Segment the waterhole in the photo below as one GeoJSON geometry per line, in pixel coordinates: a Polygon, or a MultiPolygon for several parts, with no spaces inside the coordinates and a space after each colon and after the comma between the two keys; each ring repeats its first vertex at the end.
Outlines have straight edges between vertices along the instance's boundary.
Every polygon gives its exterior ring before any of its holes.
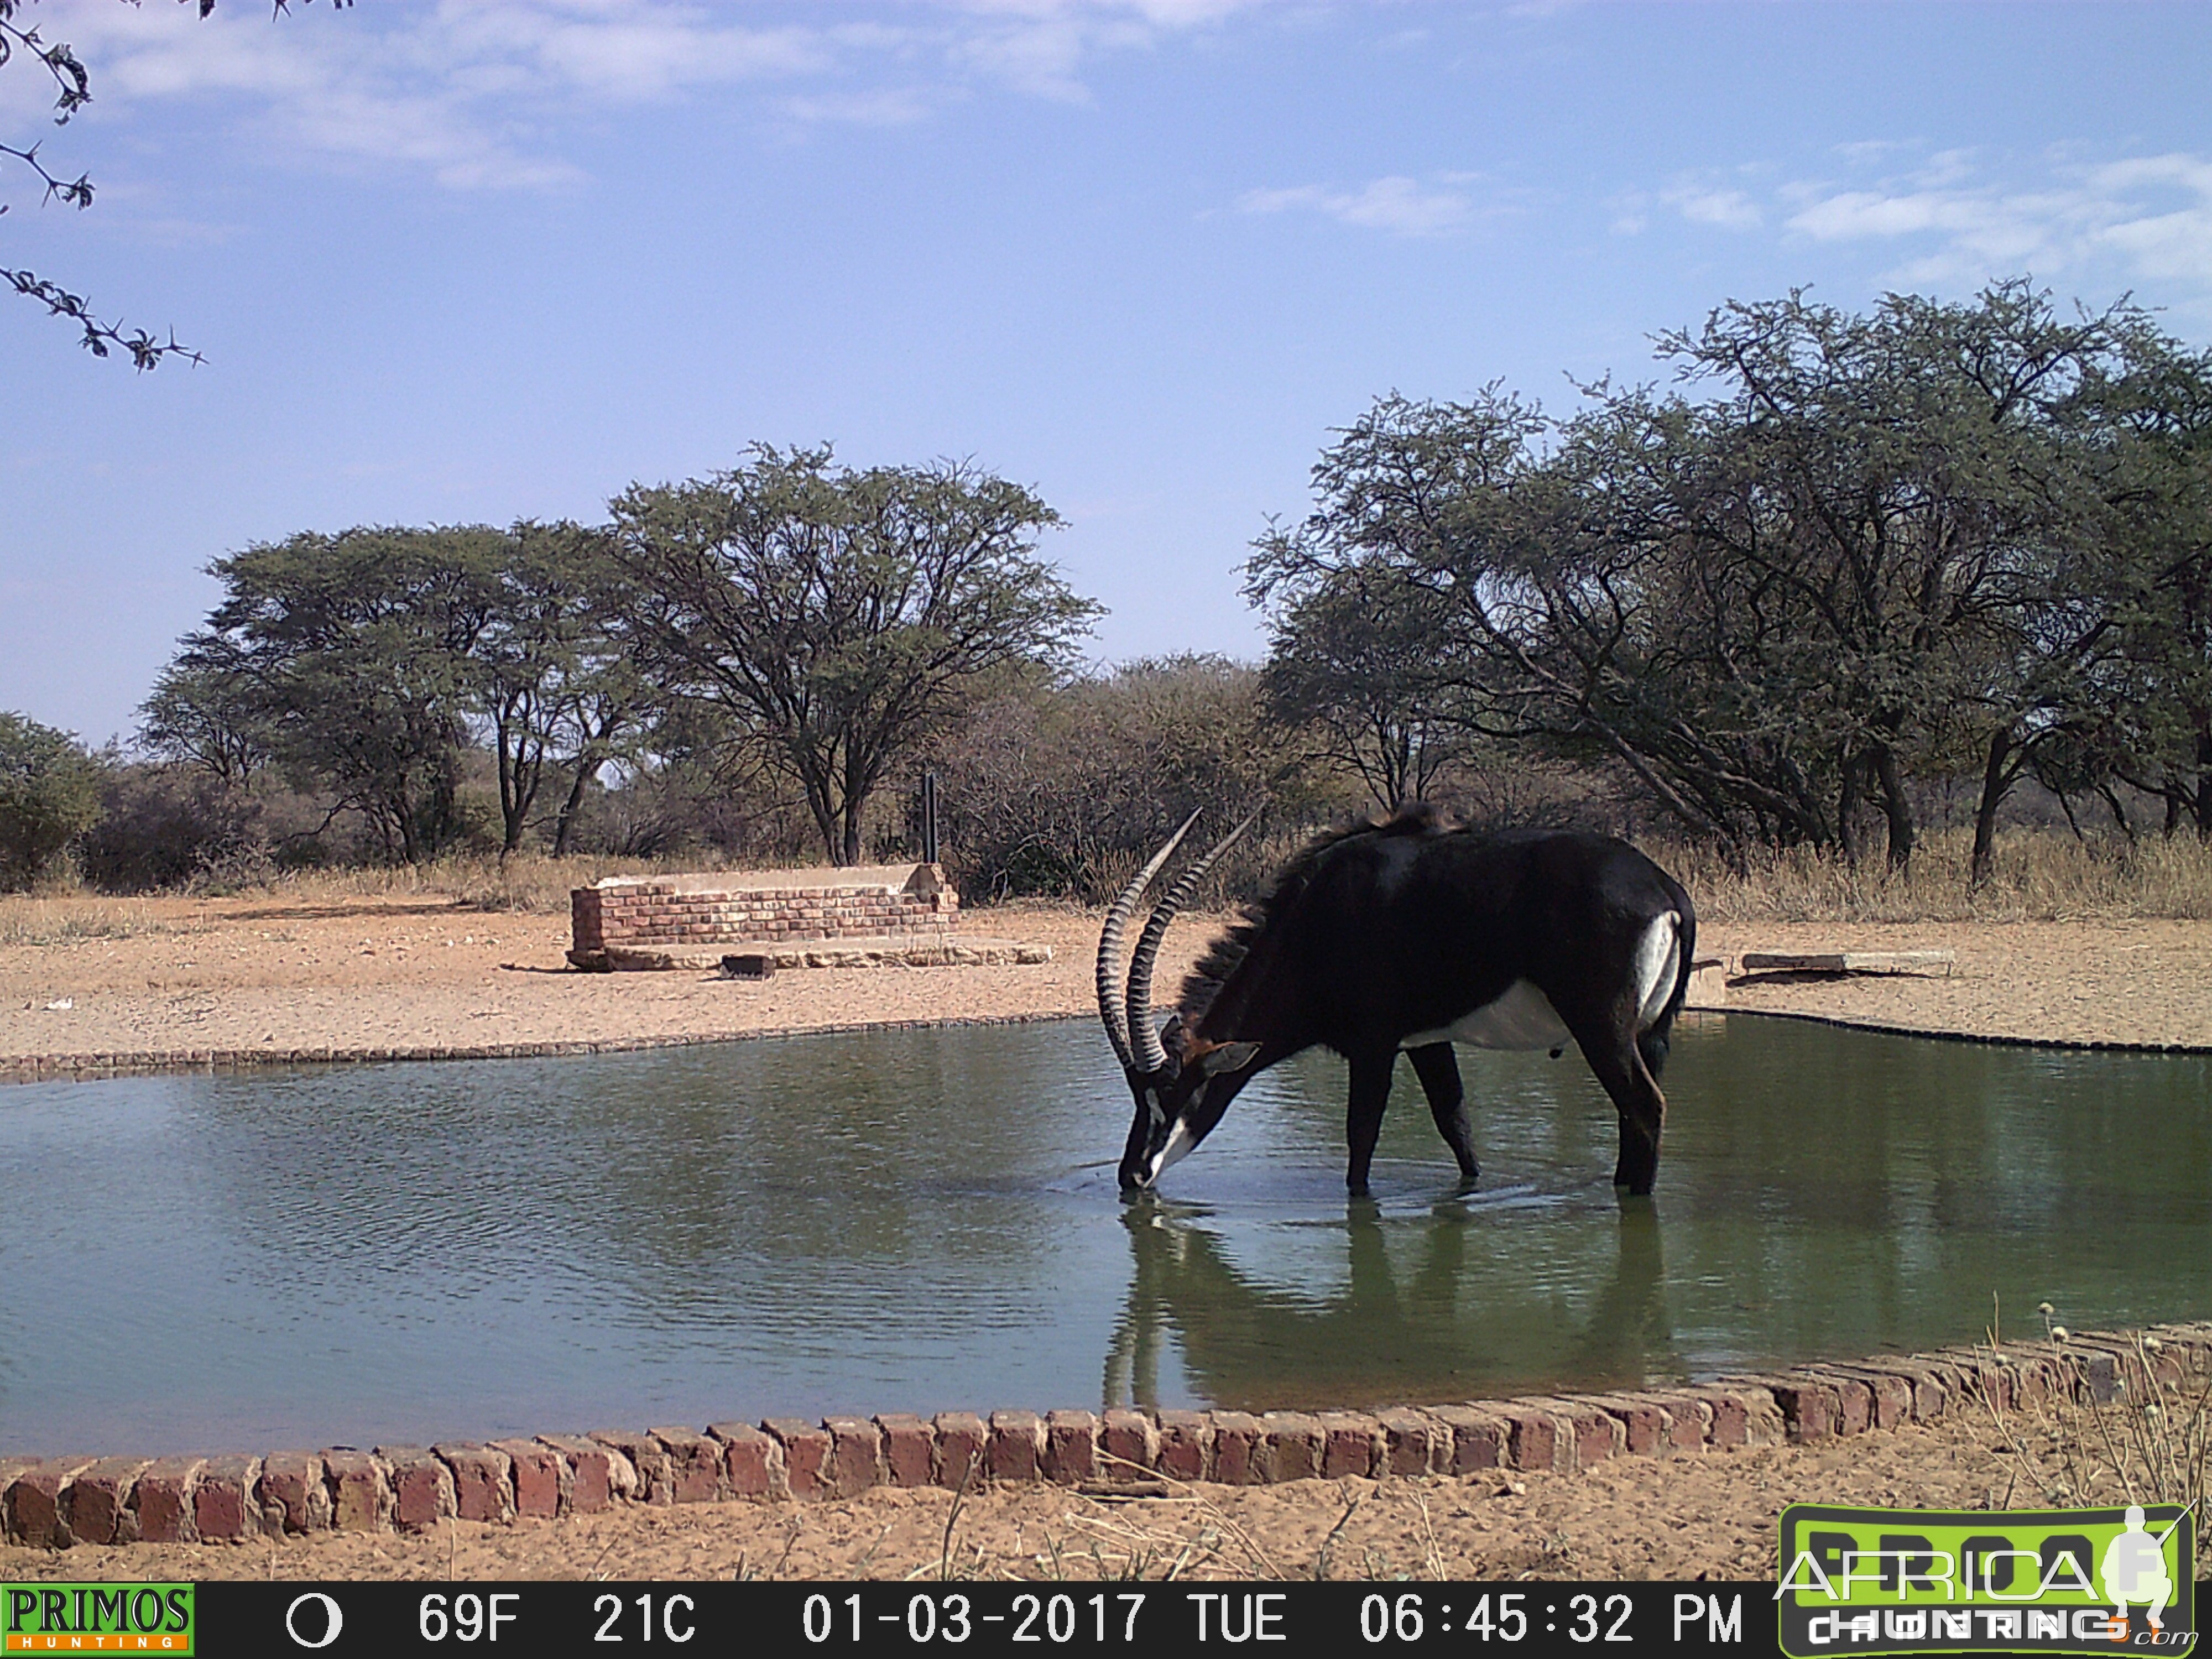
{"type": "Polygon", "coordinates": [[[1125,1205],[1113,1179],[1131,1103],[1095,1024],[1077,1022],[823,1036],[590,1057],[145,1078],[0,1090],[0,1452],[252,1450],[824,1413],[1133,1404],[1322,1407],[1658,1383],[1824,1358],[2040,1332],[2039,1302],[2079,1328],[2212,1316],[2212,1060],[1982,1047],[1739,1017],[1679,1030],[1666,1081],[1671,1108],[1654,1198],[1616,1197],[1614,1114],[1578,1057],[1462,1054],[1484,1176],[1466,1194],[1402,1064],[1367,1203],[1343,1195],[1343,1066],[1314,1054],[1263,1074],[1156,1199],[1125,1205]]]}

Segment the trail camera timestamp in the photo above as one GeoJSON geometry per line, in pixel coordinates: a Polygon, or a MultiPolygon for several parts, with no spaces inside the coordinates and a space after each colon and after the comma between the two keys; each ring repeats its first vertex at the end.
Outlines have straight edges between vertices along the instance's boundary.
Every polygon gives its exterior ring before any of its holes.
{"type": "MultiPolygon", "coordinates": [[[[534,1659],[639,1651],[671,1659],[692,1652],[887,1654],[951,1650],[964,1655],[1241,1650],[1297,1656],[1376,1653],[1776,1653],[1766,1586],[1612,1583],[1378,1584],[1322,1582],[1124,1586],[1094,1583],[540,1583],[427,1587],[405,1583],[221,1583],[197,1585],[191,1644],[160,1650],[214,1659],[237,1653],[315,1654],[325,1659],[373,1655],[522,1654],[534,1659]]],[[[5,1643],[6,1654],[48,1650],[37,1638],[5,1643]]]]}

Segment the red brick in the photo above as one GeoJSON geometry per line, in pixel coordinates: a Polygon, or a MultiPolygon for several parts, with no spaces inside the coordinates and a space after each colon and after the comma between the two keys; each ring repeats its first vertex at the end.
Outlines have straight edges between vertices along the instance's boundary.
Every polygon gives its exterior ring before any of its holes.
{"type": "Polygon", "coordinates": [[[639,1503],[664,1507],[672,1503],[672,1464],[668,1454],[650,1435],[619,1430],[592,1431],[589,1437],[620,1455],[633,1472],[635,1485],[631,1496],[639,1503]]]}
{"type": "Polygon", "coordinates": [[[708,1434],[723,1444],[724,1482],[732,1495],[741,1498],[763,1498],[788,1496],[781,1448],[775,1439],[750,1425],[730,1423],[709,1425],[708,1434]]]}
{"type": "Polygon", "coordinates": [[[450,1468],[427,1448],[378,1446],[375,1453],[389,1468],[393,1503],[392,1517],[396,1527],[407,1531],[426,1530],[457,1513],[454,1482],[450,1468]]]}
{"type": "Polygon", "coordinates": [[[1188,1410],[1163,1410],[1157,1414],[1158,1441],[1155,1467],[1160,1474],[1178,1480],[1198,1482],[1208,1478],[1212,1468],[1212,1426],[1208,1414],[1188,1410]]]}
{"type": "Polygon", "coordinates": [[[143,1458],[112,1457],[97,1461],[74,1476],[65,1497],[69,1531],[79,1543],[98,1545],[134,1542],[137,1539],[137,1520],[127,1507],[133,1487],[151,1461],[143,1458]]]}
{"type": "Polygon", "coordinates": [[[1279,1483],[1318,1476],[1322,1466],[1322,1433],[1320,1423],[1311,1414],[1271,1411],[1261,1415],[1266,1451],[1262,1462],[1263,1478],[1279,1483]]]}
{"type": "Polygon", "coordinates": [[[1668,1419],[1665,1412],[1655,1403],[1630,1395],[1611,1394],[1590,1397],[1589,1402],[1600,1407],[1622,1425],[1622,1449],[1631,1455],[1657,1455],[1666,1449],[1668,1419]]]}
{"type": "MultiPolygon", "coordinates": [[[[1931,1421],[1943,1415],[1948,1389],[1936,1367],[1907,1359],[1877,1357],[1864,1360],[1835,1364],[1832,1369],[1867,1378],[1876,1389],[1876,1425],[1887,1427],[1882,1397],[1888,1382],[1902,1387],[1903,1416],[1895,1420],[1931,1421]]],[[[1892,1401],[1895,1401],[1895,1390],[1890,1390],[1892,1401]]]]}
{"type": "Polygon", "coordinates": [[[1030,1481],[1038,1479],[1042,1447],[1042,1422],[1035,1413],[1025,1411],[1001,1411],[991,1414],[989,1438],[986,1452],[986,1470],[994,1481],[1030,1481]]]}
{"type": "Polygon", "coordinates": [[[192,1490],[194,1528],[202,1541],[241,1540],[260,1529],[260,1513],[254,1494],[261,1471],[258,1458],[230,1454],[209,1459],[192,1490]]]}
{"type": "Polygon", "coordinates": [[[1571,1426],[1547,1409],[1518,1399],[1499,1402],[1496,1413],[1507,1423],[1511,1468],[1532,1471],[1571,1471],[1575,1465],[1575,1440],[1571,1426]]]}
{"type": "Polygon", "coordinates": [[[1674,1455],[1703,1450],[1707,1445],[1713,1410],[1711,1403],[1688,1394],[1632,1391],[1620,1397],[1647,1403],[1658,1410],[1662,1416],[1662,1442],[1656,1455],[1674,1455]]]}
{"type": "Polygon", "coordinates": [[[1515,1423],[1502,1412],[1467,1406],[1448,1405],[1428,1407],[1426,1414],[1439,1425],[1431,1454],[1431,1468],[1439,1473],[1462,1474],[1504,1467],[1551,1467],[1553,1432],[1549,1418],[1534,1418],[1522,1432],[1530,1456],[1540,1449],[1545,1461],[1540,1465],[1517,1461],[1515,1423]]]}
{"type": "Polygon", "coordinates": [[[955,1490],[984,1475],[989,1430],[980,1417],[968,1413],[943,1413],[933,1419],[935,1449],[934,1468],[938,1485],[955,1490]]]}
{"type": "Polygon", "coordinates": [[[1155,1468],[1161,1441],[1157,1425],[1144,1413],[1126,1407],[1115,1407],[1104,1412],[1100,1438],[1101,1462],[1105,1476],[1110,1480],[1127,1480],[1155,1468]]]}
{"type": "Polygon", "coordinates": [[[1412,1476],[1449,1468],[1449,1455],[1435,1462],[1440,1449],[1449,1448],[1451,1440],[1449,1430],[1422,1413],[1405,1408],[1393,1408],[1381,1413],[1378,1419],[1384,1441],[1383,1467],[1390,1475],[1412,1476]]]}
{"type": "Polygon", "coordinates": [[[1097,1478],[1098,1472],[1098,1420],[1091,1412],[1078,1410],[1054,1410],[1047,1414],[1042,1467],[1046,1477],[1058,1483],[1072,1485],[1097,1478]]]}
{"type": "Polygon", "coordinates": [[[551,1518],[563,1512],[563,1500],[569,1479],[568,1467],[556,1449],[541,1443],[521,1439],[503,1439],[490,1443],[507,1458],[514,1490],[514,1512],[518,1517],[551,1518]]]}
{"type": "Polygon", "coordinates": [[[1687,1391],[1711,1406],[1714,1414],[1708,1431],[1708,1444],[1719,1449],[1781,1444],[1786,1437],[1788,1424],[1769,1389],[1748,1382],[1739,1382],[1698,1386],[1687,1391]]]}
{"type": "Polygon", "coordinates": [[[33,1461],[19,1468],[5,1490],[5,1533],[16,1541],[34,1547],[63,1547],[73,1540],[67,1528],[64,1498],[69,1482],[77,1471],[90,1466],[95,1460],[83,1456],[33,1461]]]}
{"type": "Polygon", "coordinates": [[[883,1482],[881,1436],[872,1420],[862,1418],[842,1416],[825,1419],[823,1426],[832,1434],[831,1486],[836,1497],[849,1498],[883,1482]]]}
{"type": "Polygon", "coordinates": [[[614,1455],[599,1443],[582,1437],[546,1435],[538,1437],[541,1443],[561,1456],[568,1474],[563,1483],[564,1512],[594,1513],[608,1509],[620,1492],[614,1466],[614,1455]]]}
{"type": "Polygon", "coordinates": [[[724,1470],[724,1449],[720,1442],[685,1427],[654,1427],[649,1431],[670,1459],[672,1503],[680,1504],[717,1502],[728,1496],[724,1470]]]}
{"type": "Polygon", "coordinates": [[[331,1449],[321,1454],[331,1498],[331,1526],[337,1531],[367,1533],[389,1530],[391,1521],[391,1492],[383,1466],[371,1455],[349,1449],[331,1449]]]}
{"type": "Polygon", "coordinates": [[[170,1543],[198,1541],[198,1534],[193,1511],[193,1491],[205,1462],[202,1458],[188,1456],[156,1460],[139,1479],[134,1501],[139,1540],[145,1542],[170,1543]]]}
{"type": "Polygon", "coordinates": [[[761,1427],[779,1443],[783,1454],[788,1492],[795,1498],[815,1498],[830,1496],[833,1478],[830,1461],[835,1442],[829,1431],[801,1419],[777,1419],[764,1420],[761,1427]]]}
{"type": "Polygon", "coordinates": [[[322,1460],[317,1453],[295,1451],[270,1454],[264,1462],[258,1492],[264,1520],[279,1522],[283,1534],[296,1535],[329,1528],[331,1510],[322,1460]]]}
{"type": "Polygon", "coordinates": [[[1812,1372],[1821,1381],[1835,1389],[1837,1395],[1836,1433],[1848,1437],[1866,1432],[1874,1423],[1874,1400],[1871,1387],[1866,1380],[1824,1370],[1812,1372]]]}
{"type": "Polygon", "coordinates": [[[1584,1470],[1626,1450],[1626,1430],[1621,1423],[1601,1406],[1588,1399],[1536,1396],[1537,1403],[1547,1406],[1567,1421],[1574,1433],[1575,1468],[1584,1470]]]}
{"type": "Polygon", "coordinates": [[[1941,1350],[1936,1357],[1948,1362],[1958,1376],[1962,1390],[1988,1402],[2000,1412],[2008,1411],[2014,1403],[2008,1369],[1986,1349],[1955,1347],[1941,1350]]]}
{"type": "Polygon", "coordinates": [[[1783,1414],[1787,1438],[1794,1443],[1820,1443],[1835,1436],[1841,1403],[1832,1385],[1800,1372],[1749,1379],[1767,1389],[1783,1414]]]}
{"type": "MultiPolygon", "coordinates": [[[[1864,1392],[1864,1420],[1861,1430],[1887,1430],[1911,1419],[1913,1391],[1907,1380],[1853,1364],[1825,1364],[1807,1368],[1818,1374],[1836,1378],[1839,1386],[1864,1392]]],[[[1845,1402],[1847,1420],[1853,1408],[1850,1401],[1845,1402]]]]}
{"type": "Polygon", "coordinates": [[[1327,1480],[1370,1476],[1375,1472],[1382,1434],[1375,1418],[1347,1412],[1326,1412],[1317,1414],[1321,1436],[1319,1474],[1327,1480]]]}
{"type": "Polygon", "coordinates": [[[502,1454],[482,1444],[466,1443],[439,1443],[433,1451],[452,1470],[455,1492],[455,1512],[459,1519],[495,1524],[511,1522],[514,1512],[507,1458],[502,1454]]]}
{"type": "Polygon", "coordinates": [[[1215,1411],[1209,1413],[1212,1453],[1211,1479],[1225,1485],[1256,1485],[1267,1478],[1263,1450],[1265,1432],[1261,1419],[1242,1412],[1215,1411]]]}

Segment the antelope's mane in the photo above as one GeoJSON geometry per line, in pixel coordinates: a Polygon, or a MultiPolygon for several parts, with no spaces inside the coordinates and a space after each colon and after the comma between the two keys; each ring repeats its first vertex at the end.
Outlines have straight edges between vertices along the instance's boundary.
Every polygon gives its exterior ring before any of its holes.
{"type": "Polygon", "coordinates": [[[1337,848],[1358,839],[1438,833],[1454,827],[1442,812],[1428,802],[1407,802],[1389,818],[1375,817],[1316,837],[1291,859],[1261,896],[1242,906],[1237,919],[1210,944],[1182,982],[1176,1006],[1183,1032],[1193,1033],[1218,999],[1228,980],[1266,939],[1273,924],[1294,908],[1323,860],[1337,848]]]}

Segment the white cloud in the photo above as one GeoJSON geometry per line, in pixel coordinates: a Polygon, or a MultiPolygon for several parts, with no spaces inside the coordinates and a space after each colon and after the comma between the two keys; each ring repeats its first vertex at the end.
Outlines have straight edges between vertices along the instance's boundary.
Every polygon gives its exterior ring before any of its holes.
{"type": "MultiPolygon", "coordinates": [[[[1277,0],[923,0],[884,12],[896,21],[836,21],[801,8],[793,21],[757,21],[749,9],[682,0],[394,0],[345,9],[301,5],[275,21],[253,3],[224,4],[210,20],[164,0],[124,7],[111,0],[41,0],[31,15],[48,40],[71,40],[93,72],[99,111],[218,94],[278,147],[418,168],[453,188],[545,186],[580,176],[542,136],[574,108],[656,103],[712,90],[754,91],[764,120],[897,125],[921,119],[979,83],[1059,100],[1086,97],[1083,73],[1103,56],[1215,27],[1277,0]]],[[[0,80],[0,116],[15,130],[52,99],[21,66],[0,80]]]]}
{"type": "Polygon", "coordinates": [[[1764,215],[1759,206],[1741,190],[1684,189],[1666,192],[1660,199],[1678,210],[1684,217],[1692,222],[1736,230],[1755,228],[1763,222],[1764,215]]]}
{"type": "Polygon", "coordinates": [[[1853,184],[1800,183],[1785,187],[1786,228],[1818,242],[1893,243],[1905,259],[1892,275],[1915,283],[1973,283],[2027,270],[2039,277],[2112,277],[2122,283],[2148,279],[2212,294],[2212,159],[2182,152],[2098,163],[2051,161],[2030,184],[1992,178],[1990,164],[1961,152],[1948,152],[1900,176],[1853,184]]]}
{"type": "MultiPolygon", "coordinates": [[[[1431,235],[1462,228],[1475,216],[1474,203],[1461,191],[1425,185],[1411,177],[1393,174],[1372,181],[1356,191],[1337,191],[1317,185],[1253,191],[1238,198],[1237,210],[1251,215],[1314,210],[1348,224],[1406,235],[1431,235]]],[[[1454,181],[1463,180],[1468,175],[1449,175],[1454,181]]]]}

